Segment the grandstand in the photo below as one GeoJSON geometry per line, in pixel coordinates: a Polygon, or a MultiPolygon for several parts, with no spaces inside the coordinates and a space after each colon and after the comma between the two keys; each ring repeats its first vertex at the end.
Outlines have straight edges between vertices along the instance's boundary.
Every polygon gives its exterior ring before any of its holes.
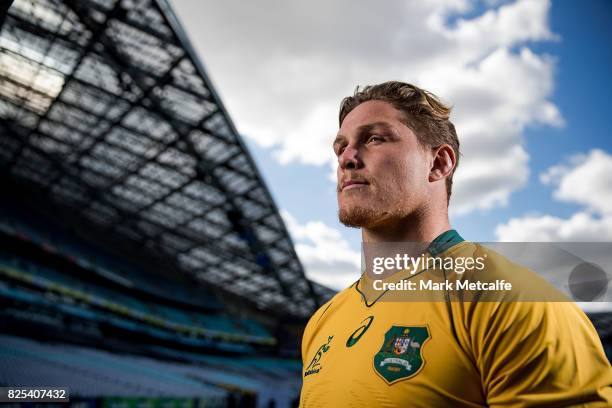
{"type": "Polygon", "coordinates": [[[68,386],[72,399],[86,406],[140,404],[172,406],[293,406],[300,387],[299,337],[308,316],[334,292],[307,279],[274,201],[167,0],[16,0],[0,20],[0,174],[3,191],[0,214],[0,385],[68,386]]]}

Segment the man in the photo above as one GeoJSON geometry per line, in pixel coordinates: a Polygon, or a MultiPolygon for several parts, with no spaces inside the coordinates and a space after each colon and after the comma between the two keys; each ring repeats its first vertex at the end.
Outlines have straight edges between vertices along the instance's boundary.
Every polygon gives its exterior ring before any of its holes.
{"type": "MultiPolygon", "coordinates": [[[[373,290],[371,276],[365,272],[359,281],[337,294],[311,317],[303,336],[303,385],[300,402],[302,407],[382,406],[387,407],[453,407],[612,406],[612,372],[596,332],[586,316],[573,302],[517,302],[503,301],[461,302],[445,293],[439,301],[417,302],[386,301],[391,293],[373,290]]],[[[452,188],[452,177],[459,160],[459,144],[454,126],[449,120],[450,109],[431,93],[406,83],[388,82],[367,87],[344,99],[340,111],[340,128],[333,145],[337,158],[339,219],[344,225],[361,228],[364,246],[396,242],[428,243],[427,257],[443,256],[455,259],[468,256],[486,258],[486,268],[480,272],[485,279],[513,279],[516,275],[536,279],[535,274],[476,244],[465,241],[449,226],[448,205],[452,188]]],[[[434,278],[434,273],[421,266],[407,273],[392,276],[395,282],[434,278]]],[[[513,299],[520,300],[528,285],[519,285],[513,299]]],[[[445,270],[458,281],[466,277],[454,270],[445,270]]]]}

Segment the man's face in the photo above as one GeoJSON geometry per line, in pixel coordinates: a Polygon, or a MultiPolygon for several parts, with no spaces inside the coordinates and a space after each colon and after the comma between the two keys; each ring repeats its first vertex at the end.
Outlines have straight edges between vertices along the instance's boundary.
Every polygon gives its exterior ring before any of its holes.
{"type": "Polygon", "coordinates": [[[412,130],[402,122],[402,114],[389,103],[381,101],[368,101],[359,105],[346,116],[334,142],[334,150],[338,158],[337,176],[338,180],[337,191],[340,222],[348,226],[355,227],[375,228],[390,225],[419,211],[427,200],[429,174],[433,158],[430,152],[421,146],[412,130]]]}

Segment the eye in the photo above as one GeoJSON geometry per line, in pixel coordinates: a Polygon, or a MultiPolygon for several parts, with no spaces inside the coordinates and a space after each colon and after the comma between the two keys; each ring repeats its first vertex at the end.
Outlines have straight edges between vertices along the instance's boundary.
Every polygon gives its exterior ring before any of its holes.
{"type": "Polygon", "coordinates": [[[366,143],[369,144],[372,142],[383,142],[384,140],[384,138],[382,136],[375,134],[369,137],[366,143]]]}

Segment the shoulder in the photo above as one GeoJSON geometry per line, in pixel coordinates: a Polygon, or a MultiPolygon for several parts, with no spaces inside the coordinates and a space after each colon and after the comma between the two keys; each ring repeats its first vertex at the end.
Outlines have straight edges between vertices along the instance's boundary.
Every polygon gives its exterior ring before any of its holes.
{"type": "Polygon", "coordinates": [[[354,293],[357,281],[350,286],[337,293],[328,301],[322,305],[311,315],[305,328],[302,339],[302,351],[307,350],[313,337],[315,336],[317,329],[321,323],[331,311],[336,304],[343,303],[343,300],[354,293]]]}
{"type": "MultiPolygon", "coordinates": [[[[568,297],[540,274],[525,266],[520,264],[521,256],[505,255],[488,246],[472,242],[464,241],[445,256],[455,258],[455,266],[451,276],[460,281],[480,282],[489,287],[503,287],[503,290],[497,290],[471,291],[468,298],[489,301],[512,302],[572,302],[568,297]],[[463,269],[458,269],[457,265],[464,265],[463,269]],[[519,258],[519,263],[513,260],[519,258]]],[[[528,308],[535,307],[531,304],[528,308]]]]}
{"type": "Polygon", "coordinates": [[[597,342],[598,337],[589,319],[576,303],[571,300],[540,275],[526,267],[514,262],[507,257],[483,245],[470,242],[465,242],[449,256],[456,257],[469,257],[483,260],[484,267],[479,270],[471,270],[461,274],[454,273],[457,280],[488,283],[502,281],[512,283],[512,289],[507,291],[474,290],[457,293],[451,307],[461,323],[460,327],[471,341],[471,345],[477,352],[496,342],[506,342],[513,343],[519,338],[528,344],[533,341],[535,346],[537,342],[557,342],[559,338],[579,337],[597,342]]]}
{"type": "Polygon", "coordinates": [[[337,293],[329,300],[318,308],[310,317],[306,327],[305,332],[317,325],[320,321],[335,304],[342,303],[344,299],[345,299],[351,295],[354,295],[355,290],[356,282],[337,293]]]}

